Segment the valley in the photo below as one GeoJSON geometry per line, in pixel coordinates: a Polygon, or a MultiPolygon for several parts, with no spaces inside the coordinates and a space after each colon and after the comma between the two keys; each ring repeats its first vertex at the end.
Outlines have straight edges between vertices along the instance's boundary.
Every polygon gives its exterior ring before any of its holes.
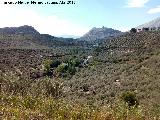
{"type": "Polygon", "coordinates": [[[40,120],[51,119],[75,119],[108,120],[151,120],[160,118],[160,72],[160,31],[147,31],[132,33],[127,32],[119,35],[93,39],[93,42],[77,39],[67,38],[60,38],[45,34],[41,34],[29,26],[15,29],[14,33],[7,29],[7,30],[0,29],[0,56],[0,93],[1,103],[0,118],[5,119],[11,119],[19,117],[23,119],[36,119],[40,120]],[[125,97],[121,98],[126,92],[130,100],[129,100],[125,100],[125,97]],[[137,102],[132,105],[129,101],[133,99],[137,99],[132,101],[137,102]],[[94,46],[97,42],[96,39],[99,39],[98,45],[94,46]]]}

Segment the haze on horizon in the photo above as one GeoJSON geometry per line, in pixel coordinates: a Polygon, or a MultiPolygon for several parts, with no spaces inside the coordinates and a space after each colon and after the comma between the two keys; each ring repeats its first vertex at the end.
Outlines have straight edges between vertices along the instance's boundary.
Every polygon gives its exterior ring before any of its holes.
{"type": "MultiPolygon", "coordinates": [[[[116,0],[99,0],[101,1],[93,0],[76,0],[74,4],[66,5],[68,4],[62,5],[30,5],[32,4],[26,5],[5,5],[3,1],[7,2],[7,0],[2,0],[0,3],[0,28],[5,27],[16,27],[26,25],[32,26],[41,33],[50,34],[56,36],[82,36],[87,32],[94,27],[100,27],[104,26],[110,28],[116,29],[122,31],[126,31],[133,27],[135,27],[139,25],[147,22],[156,18],[160,16],[160,4],[158,0],[120,0],[122,1],[116,0]]],[[[28,2],[30,0],[20,0],[24,2],[28,2]]],[[[8,0],[8,1],[16,2],[16,0],[8,0]]],[[[40,1],[47,2],[47,0],[42,0],[40,1]]],[[[60,0],[53,0],[58,1],[60,0]]],[[[63,0],[66,1],[68,0],[63,0]]]]}

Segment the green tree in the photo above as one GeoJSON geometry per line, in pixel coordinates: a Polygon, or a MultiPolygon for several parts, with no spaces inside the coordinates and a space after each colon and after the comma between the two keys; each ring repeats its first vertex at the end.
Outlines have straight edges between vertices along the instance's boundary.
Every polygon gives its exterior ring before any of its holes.
{"type": "Polygon", "coordinates": [[[47,59],[43,61],[44,70],[45,74],[49,76],[53,75],[53,71],[52,70],[51,65],[53,61],[48,59],[47,59]]]}
{"type": "Polygon", "coordinates": [[[53,74],[53,69],[59,66],[61,63],[59,60],[54,60],[56,61],[53,60],[47,59],[43,61],[44,70],[46,75],[48,76],[52,76],[53,74]]]}
{"type": "Polygon", "coordinates": [[[137,31],[137,29],[135,28],[133,28],[129,31],[132,33],[136,33],[137,31]]]}

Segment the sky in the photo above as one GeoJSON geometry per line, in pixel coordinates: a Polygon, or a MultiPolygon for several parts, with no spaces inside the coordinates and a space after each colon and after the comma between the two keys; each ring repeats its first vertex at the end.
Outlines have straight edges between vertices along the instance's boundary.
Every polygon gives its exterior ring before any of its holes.
{"type": "MultiPolygon", "coordinates": [[[[21,1],[19,0],[0,0],[0,28],[7,27],[16,27],[26,25],[32,26],[42,34],[49,34],[55,36],[61,36],[68,35],[81,36],[88,32],[88,31],[94,27],[98,27],[97,28],[105,26],[106,27],[116,29],[124,32],[125,31],[154,19],[160,16],[160,0],[75,0],[72,2],[76,4],[72,4],[34,4],[30,4],[32,0],[21,0],[24,3],[30,2],[27,4],[8,4],[10,2],[16,2],[21,1]],[[8,2],[5,5],[4,2],[8,2]]],[[[61,3],[62,0],[34,0],[34,2],[40,2],[47,3],[56,2],[61,3]]],[[[63,0],[66,3],[69,1],[67,0],[63,0]]]]}

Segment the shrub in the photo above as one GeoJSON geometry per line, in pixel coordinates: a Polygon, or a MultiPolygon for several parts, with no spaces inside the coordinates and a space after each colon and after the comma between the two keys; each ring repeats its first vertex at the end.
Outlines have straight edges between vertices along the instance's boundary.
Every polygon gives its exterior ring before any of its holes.
{"type": "Polygon", "coordinates": [[[54,73],[53,72],[51,68],[52,62],[54,61],[50,60],[46,59],[48,60],[45,60],[43,61],[44,69],[46,75],[50,76],[54,73]]]}
{"type": "Polygon", "coordinates": [[[88,92],[89,90],[89,85],[88,84],[84,84],[81,88],[84,92],[88,92]]]}
{"type": "Polygon", "coordinates": [[[79,59],[75,59],[72,61],[72,65],[76,66],[74,67],[79,67],[81,65],[81,61],[79,59]]]}
{"type": "Polygon", "coordinates": [[[135,28],[133,28],[129,31],[132,33],[136,33],[137,31],[137,29],[135,28]]]}
{"type": "Polygon", "coordinates": [[[58,66],[62,63],[58,60],[55,60],[55,61],[47,59],[48,60],[44,60],[43,62],[45,74],[48,76],[52,76],[53,74],[53,68],[59,67],[58,66]]]}
{"type": "Polygon", "coordinates": [[[144,28],[141,30],[145,31],[149,31],[149,28],[144,28]]]}
{"type": "Polygon", "coordinates": [[[75,67],[70,65],[68,68],[68,72],[72,75],[74,75],[76,72],[76,68],[75,67]]]}
{"type": "Polygon", "coordinates": [[[51,68],[59,67],[58,66],[62,63],[58,60],[54,60],[56,61],[52,61],[51,66],[51,68]]]}
{"type": "Polygon", "coordinates": [[[61,73],[65,73],[67,71],[67,67],[69,67],[65,64],[61,64],[56,68],[56,72],[61,73]]]}
{"type": "Polygon", "coordinates": [[[127,91],[129,92],[124,92],[121,97],[121,98],[124,102],[128,104],[129,107],[133,106],[137,107],[139,103],[136,97],[136,94],[132,92],[131,92],[127,91]]]}
{"type": "Polygon", "coordinates": [[[46,89],[46,94],[47,96],[51,96],[55,98],[57,98],[61,96],[62,92],[62,84],[57,81],[55,82],[51,80],[47,81],[46,82],[46,87],[45,85],[46,89]]]}

